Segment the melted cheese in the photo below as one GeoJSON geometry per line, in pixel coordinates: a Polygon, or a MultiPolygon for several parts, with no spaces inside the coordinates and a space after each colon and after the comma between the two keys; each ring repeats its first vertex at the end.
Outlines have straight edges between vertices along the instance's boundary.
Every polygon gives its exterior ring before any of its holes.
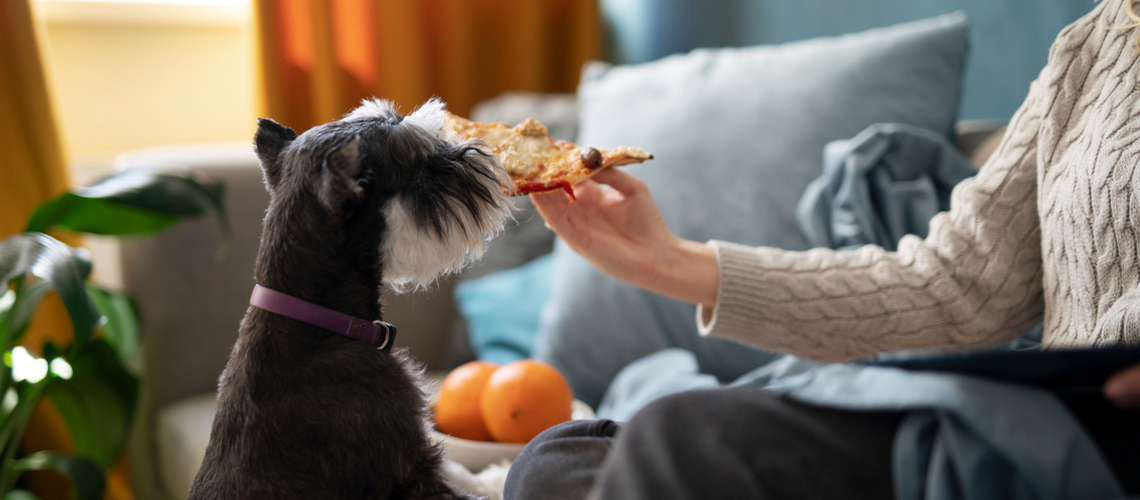
{"type": "Polygon", "coordinates": [[[489,146],[496,155],[505,160],[504,167],[512,177],[524,179],[532,177],[542,170],[543,166],[555,162],[562,153],[555,149],[548,138],[530,135],[520,135],[507,128],[486,129],[476,136],[489,146]]]}

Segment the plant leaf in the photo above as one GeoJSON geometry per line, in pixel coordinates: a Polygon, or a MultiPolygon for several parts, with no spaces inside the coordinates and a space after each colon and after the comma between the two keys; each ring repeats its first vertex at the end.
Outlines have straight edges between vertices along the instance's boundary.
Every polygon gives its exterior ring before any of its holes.
{"type": "Polygon", "coordinates": [[[31,283],[22,285],[22,288],[18,288],[19,292],[13,291],[15,300],[12,306],[10,315],[5,326],[10,345],[14,345],[26,329],[43,299],[52,288],[50,282],[39,280],[31,283]]]}
{"type": "Polygon", "coordinates": [[[33,214],[25,230],[45,232],[54,227],[64,227],[75,231],[106,235],[143,234],[156,232],[169,226],[178,220],[177,216],[138,208],[96,198],[85,198],[73,193],[65,193],[59,197],[42,205],[33,214]]]}
{"type": "Polygon", "coordinates": [[[72,322],[74,337],[78,344],[91,338],[104,319],[87,292],[85,281],[91,270],[91,260],[85,249],[71,247],[42,233],[26,233],[10,237],[0,242],[0,283],[7,284],[9,280],[28,275],[35,276],[49,283],[59,294],[72,322]]]}
{"type": "Polygon", "coordinates": [[[95,285],[88,283],[88,290],[98,308],[107,319],[106,323],[103,327],[103,337],[116,351],[122,364],[131,372],[136,374],[141,372],[140,360],[137,355],[139,332],[137,317],[131,301],[128,296],[103,289],[95,285]]]}
{"type": "Polygon", "coordinates": [[[17,490],[12,490],[6,493],[3,500],[39,500],[37,496],[30,492],[26,490],[22,490],[16,489],[17,490]]]}
{"type": "MultiPolygon", "coordinates": [[[[81,456],[70,456],[48,451],[41,451],[15,461],[13,468],[20,471],[37,470],[54,470],[60,472],[71,481],[73,494],[80,500],[100,500],[105,488],[105,470],[92,461],[81,456]]],[[[15,498],[36,498],[24,496],[15,498]]]]}
{"type": "Polygon", "coordinates": [[[118,173],[73,193],[67,193],[38,207],[28,222],[26,232],[44,232],[53,227],[63,227],[75,231],[106,235],[146,234],[158,231],[184,217],[204,215],[211,212],[217,219],[224,234],[228,237],[229,229],[224,215],[223,190],[221,184],[202,184],[188,177],[163,174],[139,169],[131,169],[118,173]]]}
{"type": "Polygon", "coordinates": [[[70,432],[77,454],[89,457],[102,467],[109,467],[119,455],[127,440],[132,415],[137,402],[139,380],[125,369],[113,347],[100,337],[79,346],[75,358],[68,360],[74,370],[71,379],[53,379],[47,390],[47,395],[62,416],[70,432]]]}
{"type": "Polygon", "coordinates": [[[16,299],[16,291],[5,288],[1,288],[4,293],[0,294],[0,333],[1,333],[7,330],[7,324],[12,321],[8,315],[14,306],[16,299]]]}

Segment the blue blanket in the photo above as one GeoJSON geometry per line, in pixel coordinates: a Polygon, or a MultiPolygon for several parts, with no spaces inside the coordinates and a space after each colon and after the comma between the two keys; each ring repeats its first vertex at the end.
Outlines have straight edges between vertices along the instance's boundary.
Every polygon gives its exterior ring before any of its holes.
{"type": "Polygon", "coordinates": [[[874,244],[893,252],[898,239],[907,234],[926,236],[930,219],[936,214],[949,209],[951,191],[959,182],[976,174],[974,167],[943,136],[922,128],[903,124],[877,124],[868,128],[852,139],[831,142],[825,146],[823,174],[808,186],[797,207],[797,216],[802,230],[813,246],[837,249],[874,244]]]}
{"type": "MultiPolygon", "coordinates": [[[[1033,388],[947,374],[910,372],[893,368],[818,363],[787,356],[741,377],[729,386],[750,386],[777,392],[797,400],[818,406],[849,410],[907,411],[898,429],[894,445],[894,479],[897,500],[1007,499],[1012,500],[1087,500],[1124,498],[1123,491],[1096,447],[1072,415],[1053,394],[1033,388]]],[[[666,349],[640,360],[618,374],[598,410],[598,417],[624,421],[651,400],[681,391],[722,387],[713,376],[699,373],[694,355],[681,349],[666,349]]]]}

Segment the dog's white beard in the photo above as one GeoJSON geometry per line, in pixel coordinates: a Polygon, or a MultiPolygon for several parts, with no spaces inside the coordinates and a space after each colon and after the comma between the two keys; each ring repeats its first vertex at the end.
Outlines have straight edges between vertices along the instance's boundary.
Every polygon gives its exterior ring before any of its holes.
{"type": "Polygon", "coordinates": [[[495,203],[483,210],[478,218],[472,214],[457,200],[448,200],[458,218],[444,217],[442,236],[431,227],[420,227],[403,197],[392,199],[385,208],[385,217],[388,226],[382,249],[384,257],[384,280],[392,290],[400,293],[429,286],[437,277],[459,271],[482,256],[490,240],[501,231],[512,207],[505,197],[495,188],[495,203]]]}
{"type": "MultiPolygon", "coordinates": [[[[384,281],[396,292],[427,287],[437,278],[445,274],[456,272],[482,256],[488,243],[503,227],[513,208],[502,189],[512,185],[508,175],[496,158],[487,154],[470,156],[465,159],[466,166],[493,175],[477,177],[491,197],[491,202],[476,201],[484,207],[472,213],[460,199],[444,199],[450,210],[436,209],[441,216],[442,232],[433,226],[421,227],[407,199],[400,195],[389,201],[384,210],[388,231],[381,248],[384,256],[384,281]]],[[[445,137],[443,129],[446,119],[446,108],[442,101],[434,97],[405,118],[396,133],[406,143],[423,149],[422,155],[428,155],[435,142],[445,137]]],[[[387,116],[395,110],[389,101],[371,100],[352,112],[347,119],[387,116]]]]}

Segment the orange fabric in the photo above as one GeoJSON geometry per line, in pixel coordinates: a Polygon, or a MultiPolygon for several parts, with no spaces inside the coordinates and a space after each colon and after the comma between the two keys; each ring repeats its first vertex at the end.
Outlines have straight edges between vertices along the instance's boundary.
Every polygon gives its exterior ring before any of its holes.
{"type": "MultiPolygon", "coordinates": [[[[28,218],[38,204],[62,193],[71,186],[61,139],[56,128],[57,120],[40,50],[43,30],[34,18],[29,0],[0,0],[0,239],[22,232],[28,218]]],[[[36,409],[25,433],[23,447],[28,452],[49,449],[67,452],[73,448],[66,426],[53,407],[45,400],[36,409]]],[[[65,344],[71,337],[71,325],[63,304],[54,293],[44,299],[22,342],[37,353],[46,339],[65,344]]],[[[27,481],[42,500],[67,499],[69,483],[57,473],[28,473],[27,481]]],[[[110,473],[104,498],[108,500],[128,500],[133,498],[125,457],[110,473]]],[[[64,238],[69,244],[77,244],[78,238],[64,238]]]]}
{"type": "Polygon", "coordinates": [[[1,0],[0,5],[0,153],[0,172],[3,180],[0,184],[0,238],[22,232],[28,216],[37,204],[61,193],[70,186],[60,139],[56,131],[54,111],[37,42],[39,35],[30,10],[29,0],[1,0]]]}
{"type": "Polygon", "coordinates": [[[454,113],[467,116],[474,104],[507,91],[568,92],[575,90],[582,64],[601,54],[601,26],[597,1],[584,0],[255,0],[262,89],[262,114],[300,131],[339,118],[365,98],[373,96],[393,100],[406,113],[434,95],[443,98],[454,113]]]}

